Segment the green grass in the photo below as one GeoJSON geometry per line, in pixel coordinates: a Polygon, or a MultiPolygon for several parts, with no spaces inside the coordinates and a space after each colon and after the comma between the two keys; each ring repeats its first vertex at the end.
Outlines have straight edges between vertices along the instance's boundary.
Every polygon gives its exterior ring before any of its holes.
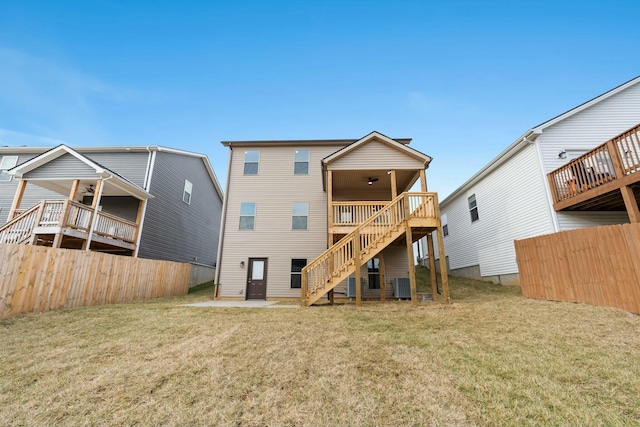
{"type": "Polygon", "coordinates": [[[298,309],[246,309],[186,307],[182,304],[211,299],[211,285],[192,290],[187,296],[145,302],[24,315],[0,321],[0,425],[468,425],[640,425],[640,317],[622,311],[584,305],[523,299],[516,288],[450,277],[452,304],[422,303],[415,308],[408,302],[366,302],[358,309],[351,303],[298,309]]]}

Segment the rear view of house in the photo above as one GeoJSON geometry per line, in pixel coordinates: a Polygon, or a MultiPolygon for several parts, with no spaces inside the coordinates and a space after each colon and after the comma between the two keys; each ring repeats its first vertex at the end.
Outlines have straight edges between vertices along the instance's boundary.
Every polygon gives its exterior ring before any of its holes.
{"type": "Polygon", "coordinates": [[[363,298],[415,297],[413,242],[429,232],[439,229],[440,224],[436,194],[427,192],[425,170],[431,161],[430,157],[408,147],[409,139],[393,139],[374,132],[358,140],[242,141],[222,142],[229,150],[229,165],[216,282],[219,286],[219,297],[225,299],[301,299],[306,306],[312,304],[324,296],[353,297],[358,302],[363,298]],[[407,192],[419,180],[422,191],[417,193],[407,192]],[[398,283],[405,285],[406,293],[398,296],[399,288],[398,283]]]}
{"type": "Polygon", "coordinates": [[[515,240],[572,229],[629,222],[627,211],[637,208],[634,192],[640,195],[640,189],[633,174],[638,166],[638,139],[637,126],[640,122],[640,76],[621,85],[529,130],[444,200],[441,205],[448,266],[452,274],[485,279],[500,283],[518,283],[518,273],[514,245],[515,240]]]}
{"type": "Polygon", "coordinates": [[[14,243],[89,250],[154,259],[187,262],[211,271],[211,279],[215,263],[223,195],[214,172],[206,156],[194,153],[162,147],[84,147],[72,148],[61,145],[55,148],[19,147],[0,147],[0,225],[0,243],[14,243]]]}

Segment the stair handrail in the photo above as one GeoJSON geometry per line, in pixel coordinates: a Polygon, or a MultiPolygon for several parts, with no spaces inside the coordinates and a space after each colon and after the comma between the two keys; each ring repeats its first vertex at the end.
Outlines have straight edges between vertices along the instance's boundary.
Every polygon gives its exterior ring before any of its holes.
{"type": "Polygon", "coordinates": [[[6,223],[0,226],[0,243],[13,243],[20,244],[25,240],[25,236],[30,237],[33,229],[36,225],[34,220],[29,226],[29,232],[26,232],[24,229],[20,230],[22,236],[21,236],[20,240],[17,240],[9,242],[6,237],[8,232],[15,226],[19,224],[24,221],[29,220],[31,216],[36,215],[37,217],[37,212],[43,208],[43,202],[41,201],[6,223]]]}
{"type": "MultiPolygon", "coordinates": [[[[354,257],[353,247],[356,234],[360,240],[358,257],[369,252],[372,247],[379,242],[389,230],[400,225],[406,220],[412,218],[413,213],[423,206],[424,200],[413,209],[405,209],[405,205],[410,203],[408,197],[417,196],[431,196],[431,200],[435,202],[435,193],[412,193],[404,192],[391,201],[382,209],[377,212],[336,243],[321,254],[313,261],[302,269],[302,283],[301,295],[304,303],[331,279],[332,275],[344,268],[345,265],[353,261],[354,257]],[[321,267],[323,263],[331,262],[336,254],[339,254],[338,258],[340,262],[338,266],[330,265],[315,274],[316,269],[321,267]],[[374,232],[363,232],[367,227],[372,228],[374,232]],[[314,274],[311,288],[309,288],[310,278],[314,274]],[[399,206],[396,212],[392,210],[399,206]],[[407,219],[406,212],[410,215],[407,219]]],[[[435,208],[432,213],[435,215],[435,208]]]]}
{"type": "Polygon", "coordinates": [[[4,224],[0,226],[0,232],[1,232],[15,223],[19,221],[33,211],[38,209],[42,204],[42,202],[39,202],[30,208],[20,213],[20,214],[4,224]]]}

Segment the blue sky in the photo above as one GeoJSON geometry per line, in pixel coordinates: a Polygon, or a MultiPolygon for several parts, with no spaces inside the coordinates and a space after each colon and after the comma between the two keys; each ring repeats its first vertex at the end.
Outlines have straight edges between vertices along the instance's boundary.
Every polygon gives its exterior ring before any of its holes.
{"type": "Polygon", "coordinates": [[[221,140],[359,138],[375,130],[392,137],[413,137],[411,146],[435,158],[427,172],[429,189],[445,197],[527,130],[640,74],[640,27],[636,22],[640,1],[427,1],[164,1],[60,1],[0,0],[0,145],[160,145],[207,154],[222,184],[226,180],[227,154],[221,140]]]}

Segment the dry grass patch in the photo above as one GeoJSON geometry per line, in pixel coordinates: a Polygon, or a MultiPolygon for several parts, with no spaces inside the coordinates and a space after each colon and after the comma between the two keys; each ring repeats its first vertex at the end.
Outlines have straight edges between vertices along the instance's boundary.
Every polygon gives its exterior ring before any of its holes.
{"type": "Polygon", "coordinates": [[[508,288],[451,277],[453,303],[449,308],[432,302],[413,307],[408,302],[368,303],[358,309],[352,305],[322,306],[305,309],[248,309],[185,307],[181,304],[209,299],[212,291],[206,288],[184,297],[112,306],[86,308],[20,316],[0,322],[0,425],[521,425],[636,425],[640,423],[640,318],[617,310],[522,299],[517,288],[508,288]]]}

